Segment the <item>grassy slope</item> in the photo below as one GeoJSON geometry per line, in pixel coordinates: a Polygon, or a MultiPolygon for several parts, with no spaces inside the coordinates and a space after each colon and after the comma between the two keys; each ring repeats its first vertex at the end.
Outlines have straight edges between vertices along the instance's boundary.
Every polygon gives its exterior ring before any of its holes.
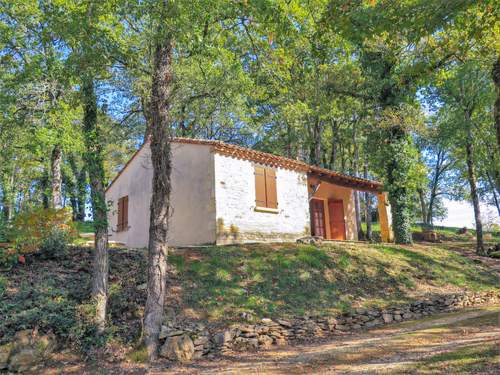
{"type": "Polygon", "coordinates": [[[473,290],[491,289],[499,286],[498,276],[479,264],[439,245],[416,245],[412,248],[408,247],[369,244],[335,243],[319,247],[292,244],[276,245],[259,244],[243,246],[211,247],[198,251],[193,257],[193,250],[185,254],[180,252],[169,257],[180,272],[182,296],[185,305],[210,320],[236,320],[243,311],[258,316],[290,316],[306,314],[323,314],[348,310],[353,307],[377,305],[381,306],[409,301],[436,293],[447,293],[466,288],[473,290]]]}
{"type": "MultiPolygon", "coordinates": [[[[436,293],[446,293],[465,288],[476,290],[496,288],[500,285],[498,276],[485,267],[446,248],[446,244],[416,245],[412,248],[386,245],[336,243],[319,247],[292,244],[213,247],[187,251],[178,250],[170,255],[168,309],[184,317],[206,319],[214,323],[238,320],[242,312],[252,313],[256,318],[267,316],[293,316],[307,313],[322,314],[347,310],[356,306],[383,305],[408,301],[436,293]]],[[[90,321],[91,311],[89,304],[92,255],[88,248],[75,248],[65,259],[43,260],[29,256],[26,263],[0,275],[0,344],[7,341],[18,330],[38,326],[41,331],[52,330],[60,336],[85,348],[97,344],[90,321]]],[[[114,249],[110,251],[110,310],[111,322],[110,337],[125,343],[132,342],[140,336],[140,325],[146,292],[138,286],[146,282],[146,258],[144,253],[114,249]]]]}

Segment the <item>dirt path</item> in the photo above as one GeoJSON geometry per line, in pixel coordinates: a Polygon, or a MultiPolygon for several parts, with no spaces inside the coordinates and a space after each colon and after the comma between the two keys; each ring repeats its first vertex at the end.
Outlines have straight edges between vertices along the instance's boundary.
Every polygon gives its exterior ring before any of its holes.
{"type": "MultiPolygon", "coordinates": [[[[421,320],[384,327],[360,334],[340,338],[317,344],[291,347],[252,354],[240,354],[215,361],[203,361],[189,367],[158,368],[151,371],[152,374],[176,373],[213,374],[349,374],[426,373],[419,370],[419,366],[430,358],[466,349],[487,347],[500,348],[500,306],[495,306],[439,315],[421,320]]],[[[494,374],[500,370],[500,351],[495,355],[498,361],[486,359],[483,371],[473,373],[494,374]]],[[[439,373],[438,369],[429,373],[439,373]]],[[[444,364],[443,370],[450,364],[444,364]]]]}

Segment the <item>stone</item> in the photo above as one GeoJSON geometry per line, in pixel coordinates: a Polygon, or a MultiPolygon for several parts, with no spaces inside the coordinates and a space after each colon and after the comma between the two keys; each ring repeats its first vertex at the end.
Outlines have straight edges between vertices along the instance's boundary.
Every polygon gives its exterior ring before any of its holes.
{"type": "Polygon", "coordinates": [[[278,322],[280,325],[285,327],[290,328],[292,327],[292,325],[289,321],[280,319],[279,318],[278,322]]]}
{"type": "Polygon", "coordinates": [[[187,363],[191,361],[195,352],[194,344],[190,337],[184,334],[185,335],[169,337],[161,348],[160,353],[161,356],[173,361],[176,361],[182,363],[187,363]]]}
{"type": "Polygon", "coordinates": [[[137,285],[137,289],[140,290],[146,290],[147,288],[147,283],[145,283],[137,285]]]}
{"type": "Polygon", "coordinates": [[[264,318],[260,321],[265,325],[273,325],[274,323],[271,319],[267,318],[264,318]]]}
{"type": "Polygon", "coordinates": [[[338,330],[343,331],[348,331],[350,327],[351,326],[345,325],[343,325],[337,324],[335,328],[338,330]]]}
{"type": "Polygon", "coordinates": [[[23,330],[16,332],[14,338],[14,342],[16,347],[24,347],[29,346],[32,344],[33,334],[32,330],[27,329],[29,330],[23,330]]]}
{"type": "Polygon", "coordinates": [[[167,326],[163,325],[162,324],[161,330],[159,335],[159,339],[162,340],[168,337],[169,328],[167,326]]]}
{"type": "Polygon", "coordinates": [[[399,314],[395,314],[394,316],[394,320],[396,321],[400,321],[402,320],[402,316],[399,314]]]}
{"type": "Polygon", "coordinates": [[[225,330],[222,332],[220,332],[214,335],[214,342],[218,345],[220,346],[225,345],[232,340],[234,336],[231,330],[225,330]]]}
{"type": "Polygon", "coordinates": [[[255,333],[255,327],[250,325],[242,325],[238,327],[241,332],[244,333],[255,333]]]}
{"type": "Polygon", "coordinates": [[[235,350],[240,351],[254,351],[258,349],[259,347],[259,343],[257,338],[244,338],[238,337],[234,342],[234,346],[235,350]]]}
{"type": "Polygon", "coordinates": [[[385,313],[383,314],[382,315],[382,319],[383,319],[385,323],[391,323],[393,321],[393,317],[392,314],[385,313]]]}
{"type": "Polygon", "coordinates": [[[204,345],[208,343],[209,341],[209,337],[207,336],[198,336],[194,341],[194,345],[196,346],[200,345],[204,345]]]}
{"type": "Polygon", "coordinates": [[[271,347],[273,343],[273,339],[269,336],[265,335],[261,335],[258,339],[259,344],[262,348],[267,349],[271,347]]]}
{"type": "Polygon", "coordinates": [[[12,346],[14,346],[10,343],[4,345],[0,346],[0,370],[9,368],[8,367],[8,361],[12,351],[12,346]]]}
{"type": "Polygon", "coordinates": [[[31,348],[22,348],[10,357],[8,370],[14,372],[23,372],[31,369],[37,365],[40,361],[40,357],[35,349],[31,348]]]}
{"type": "Polygon", "coordinates": [[[287,340],[283,338],[276,338],[275,337],[274,342],[277,346],[286,346],[287,344],[287,340]]]}
{"type": "Polygon", "coordinates": [[[172,330],[167,333],[167,337],[179,336],[185,334],[185,331],[179,330],[172,330]]]}

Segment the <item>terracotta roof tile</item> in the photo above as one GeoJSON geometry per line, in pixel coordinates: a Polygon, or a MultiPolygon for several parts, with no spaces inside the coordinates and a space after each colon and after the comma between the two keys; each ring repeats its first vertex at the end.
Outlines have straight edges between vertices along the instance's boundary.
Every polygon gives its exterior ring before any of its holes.
{"type": "Polygon", "coordinates": [[[194,144],[211,145],[217,153],[237,158],[249,160],[268,165],[293,170],[302,171],[316,175],[321,178],[329,178],[331,182],[361,190],[378,191],[382,189],[382,184],[376,181],[350,176],[320,167],[310,165],[304,162],[260,151],[254,150],[240,146],[226,143],[221,141],[213,140],[185,138],[173,138],[172,142],[181,143],[194,144]]]}
{"type": "MultiPolygon", "coordinates": [[[[364,190],[376,192],[382,190],[382,184],[376,181],[350,176],[320,167],[310,165],[304,162],[260,151],[254,150],[241,146],[229,144],[221,141],[213,140],[186,138],[177,137],[172,139],[173,143],[193,144],[208,145],[213,147],[214,151],[220,154],[242,159],[249,160],[266,165],[292,170],[305,172],[327,180],[333,183],[353,188],[359,190],[364,190]]],[[[107,191],[144,146],[144,144],[131,158],[113,180],[106,190],[107,191]]]]}

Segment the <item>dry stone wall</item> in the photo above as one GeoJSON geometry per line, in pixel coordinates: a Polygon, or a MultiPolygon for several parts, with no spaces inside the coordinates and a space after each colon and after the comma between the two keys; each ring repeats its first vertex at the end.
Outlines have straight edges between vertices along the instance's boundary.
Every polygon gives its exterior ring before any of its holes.
{"type": "MultiPolygon", "coordinates": [[[[170,338],[176,336],[181,336],[189,338],[193,344],[191,359],[200,358],[206,356],[211,357],[219,353],[224,353],[234,351],[253,351],[270,348],[274,345],[279,346],[310,341],[322,337],[351,333],[362,329],[366,329],[407,320],[415,319],[441,312],[451,311],[471,306],[500,303],[500,291],[488,292],[467,292],[441,296],[430,299],[420,300],[407,305],[388,308],[357,309],[352,312],[330,317],[321,316],[306,316],[289,320],[264,318],[257,324],[237,324],[218,330],[209,330],[204,324],[196,323],[169,324],[163,327],[160,338],[167,341],[163,344],[169,346],[173,342],[170,338]]],[[[186,357],[181,355],[182,362],[186,362],[186,357]]],[[[168,358],[176,360],[171,354],[168,358]]],[[[174,352],[169,348],[168,353],[174,352]]],[[[192,348],[190,344],[185,346],[192,348]]]]}

